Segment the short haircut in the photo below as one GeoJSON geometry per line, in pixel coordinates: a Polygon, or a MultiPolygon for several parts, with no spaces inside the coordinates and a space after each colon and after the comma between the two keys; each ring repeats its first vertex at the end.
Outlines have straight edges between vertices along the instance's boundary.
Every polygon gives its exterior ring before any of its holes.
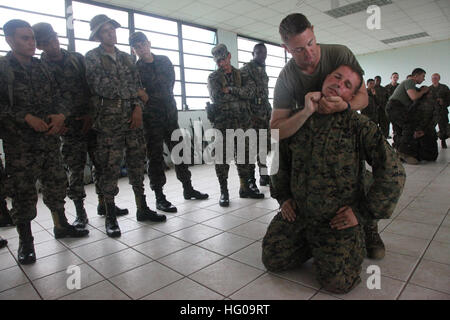
{"type": "Polygon", "coordinates": [[[253,51],[254,53],[257,47],[262,47],[266,48],[267,51],[266,45],[262,42],[260,42],[256,44],[253,49],[253,51]]]}
{"type": "Polygon", "coordinates": [[[419,75],[427,72],[424,69],[420,68],[416,68],[413,70],[411,75],[414,76],[419,75]]]}
{"type": "Polygon", "coordinates": [[[306,16],[300,13],[294,13],[285,17],[282,21],[279,26],[279,33],[282,39],[282,41],[286,43],[292,35],[293,36],[303,33],[307,28],[311,28],[312,26],[306,16]]]}
{"type": "Polygon", "coordinates": [[[378,79],[381,80],[381,76],[378,76],[378,75],[374,77],[374,79],[378,79]]]}
{"type": "Polygon", "coordinates": [[[369,82],[374,82],[374,79],[368,79],[367,81],[367,85],[369,82]]]}
{"type": "Polygon", "coordinates": [[[394,75],[399,75],[397,72],[393,72],[391,76],[392,77],[394,75]]]}
{"type": "Polygon", "coordinates": [[[31,25],[27,22],[23,20],[17,19],[13,19],[4,24],[3,29],[4,33],[6,37],[10,37],[14,36],[17,29],[22,28],[31,28],[31,25]]]}

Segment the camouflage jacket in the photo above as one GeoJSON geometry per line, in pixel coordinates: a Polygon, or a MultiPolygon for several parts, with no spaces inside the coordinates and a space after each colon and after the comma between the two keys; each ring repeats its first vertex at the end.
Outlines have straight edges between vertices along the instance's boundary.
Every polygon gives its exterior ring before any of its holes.
{"type": "Polygon", "coordinates": [[[90,98],[90,92],[86,80],[86,69],[84,57],[80,54],[75,52],[68,52],[67,50],[61,49],[63,56],[63,60],[60,62],[55,62],[50,60],[44,52],[40,58],[53,74],[57,83],[58,83],[60,93],[68,103],[68,107],[70,108],[72,117],[77,117],[91,113],[89,108],[90,98]]]}
{"type": "Polygon", "coordinates": [[[280,144],[279,165],[278,173],[272,176],[271,195],[281,203],[290,198],[295,200],[297,208],[297,218],[304,219],[308,222],[327,223],[335,216],[338,209],[346,205],[351,206],[358,219],[364,220],[369,217],[377,219],[390,217],[394,210],[403,188],[405,181],[405,171],[396,153],[383,137],[381,131],[373,122],[353,111],[346,111],[329,115],[314,114],[305,123],[292,137],[282,140],[280,144]],[[364,177],[366,168],[366,160],[372,168],[374,181],[365,193],[364,177]]]}
{"type": "Polygon", "coordinates": [[[387,92],[387,95],[388,99],[391,97],[397,87],[398,87],[399,83],[398,82],[396,86],[394,86],[390,83],[384,87],[387,92]]]}
{"type": "Polygon", "coordinates": [[[390,96],[389,94],[388,96],[388,92],[385,87],[379,86],[375,86],[374,90],[375,88],[378,103],[379,107],[384,108],[385,108],[386,105],[390,96]]]}
{"type": "Polygon", "coordinates": [[[251,90],[252,97],[250,100],[250,106],[252,115],[264,120],[269,121],[270,119],[272,109],[269,100],[269,94],[268,85],[269,79],[265,70],[265,66],[258,63],[254,60],[247,63],[240,69],[242,73],[246,74],[253,80],[250,84],[249,90],[251,90]],[[256,85],[252,86],[253,82],[256,85]]]}
{"type": "Polygon", "coordinates": [[[379,112],[378,108],[379,102],[378,104],[377,96],[372,94],[371,90],[367,89],[368,97],[368,103],[367,107],[361,110],[361,114],[365,115],[375,123],[378,123],[378,112],[379,112]]]}
{"type": "Polygon", "coordinates": [[[129,126],[128,121],[131,117],[132,112],[136,106],[144,107],[138,96],[138,89],[141,87],[139,74],[130,54],[115,49],[116,58],[115,60],[109,55],[105,51],[101,45],[86,54],[86,78],[90,89],[93,95],[94,115],[94,129],[105,132],[114,133],[118,130],[126,130],[129,126]]]}
{"type": "Polygon", "coordinates": [[[50,70],[39,59],[32,57],[30,66],[23,67],[10,51],[6,56],[1,58],[0,63],[0,109],[3,119],[8,118],[16,128],[25,134],[37,135],[42,135],[34,131],[25,121],[25,116],[28,114],[38,117],[45,121],[49,122],[48,115],[63,113],[67,119],[70,114],[70,110],[59,92],[58,86],[50,70]]]}
{"type": "MultiPolygon", "coordinates": [[[[432,95],[436,102],[438,99],[442,99],[443,105],[440,106],[446,108],[449,106],[450,102],[450,92],[448,86],[447,86],[443,84],[439,84],[436,88],[432,84],[430,87],[430,91],[432,95]]],[[[437,103],[440,105],[438,102],[437,103]]]]}
{"type": "Polygon", "coordinates": [[[230,74],[226,74],[220,69],[217,70],[210,74],[208,78],[208,86],[210,98],[214,105],[214,126],[217,128],[231,129],[240,128],[248,128],[250,119],[249,108],[249,100],[252,96],[252,85],[248,82],[253,82],[247,75],[242,73],[237,69],[232,66],[232,71],[230,74]],[[229,93],[224,93],[223,89],[227,87],[232,89],[229,93]]]}
{"type": "Polygon", "coordinates": [[[427,133],[435,132],[435,128],[438,122],[440,114],[440,108],[436,101],[435,97],[430,90],[429,92],[413,103],[410,109],[409,114],[411,115],[413,123],[414,123],[415,131],[423,131],[427,133]]]}
{"type": "Polygon", "coordinates": [[[141,78],[143,87],[144,87],[149,99],[144,108],[143,112],[152,112],[158,115],[164,116],[177,117],[177,108],[173,93],[175,81],[175,72],[172,64],[168,57],[161,55],[153,55],[154,59],[153,63],[147,63],[141,60],[136,63],[141,78]]]}

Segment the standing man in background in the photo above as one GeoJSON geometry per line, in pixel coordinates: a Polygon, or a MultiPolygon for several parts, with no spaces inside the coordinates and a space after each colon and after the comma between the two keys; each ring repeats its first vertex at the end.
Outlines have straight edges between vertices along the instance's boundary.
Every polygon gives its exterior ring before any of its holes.
{"type": "Polygon", "coordinates": [[[385,88],[386,89],[388,96],[389,99],[399,84],[398,82],[399,78],[399,74],[397,72],[393,72],[391,76],[391,81],[387,86],[386,84],[385,88]]]}
{"type": "Polygon", "coordinates": [[[365,115],[366,116],[376,124],[379,126],[379,113],[377,97],[375,89],[374,90],[375,83],[374,79],[368,79],[367,82],[367,90],[368,94],[369,102],[368,106],[362,110],[361,109],[361,114],[365,115]]]}
{"type": "Polygon", "coordinates": [[[250,106],[251,128],[257,130],[258,143],[258,154],[257,159],[260,172],[260,186],[268,186],[270,178],[267,174],[267,170],[266,161],[261,162],[259,151],[260,142],[259,139],[259,130],[266,130],[267,134],[267,140],[266,145],[270,148],[270,120],[272,109],[269,100],[269,96],[268,85],[269,79],[265,70],[265,61],[267,57],[267,49],[264,43],[259,43],[254,46],[253,53],[253,60],[247,63],[241,68],[241,72],[247,74],[253,81],[257,85],[251,87],[254,89],[251,93],[250,106]]]}
{"type": "MultiPolygon", "coordinates": [[[[151,189],[155,192],[156,202],[156,209],[168,212],[176,212],[177,208],[170,203],[166,198],[163,192],[163,187],[166,182],[166,177],[164,171],[163,146],[165,141],[170,153],[177,142],[171,140],[171,136],[174,131],[179,129],[178,120],[178,112],[173,93],[175,81],[175,73],[174,68],[170,60],[165,56],[151,54],[151,45],[144,33],[140,32],[136,32],[130,36],[130,45],[139,58],[137,66],[141,78],[142,84],[148,96],[148,101],[144,104],[143,119],[145,138],[147,146],[148,170],[151,189]]],[[[208,194],[204,194],[194,189],[191,180],[191,174],[186,163],[175,165],[176,176],[183,186],[183,195],[186,200],[194,199],[203,200],[208,199],[208,194]]]]}
{"type": "Polygon", "coordinates": [[[379,118],[379,124],[382,132],[386,139],[387,138],[389,137],[389,120],[386,113],[386,105],[389,98],[389,96],[387,90],[382,86],[381,85],[381,77],[376,75],[375,80],[375,84],[374,88],[376,92],[378,102],[379,118]]]}
{"type": "Polygon", "coordinates": [[[105,226],[107,235],[111,237],[119,237],[121,233],[117,220],[114,199],[119,192],[118,183],[120,172],[120,165],[125,149],[129,181],[133,188],[137,210],[136,217],[138,221],[165,221],[166,217],[149,209],[144,192],[145,156],[146,152],[142,124],[142,103],[138,95],[140,88],[139,74],[131,56],[124,52],[118,50],[115,46],[117,42],[116,31],[120,24],[104,15],[96,15],[90,22],[91,33],[90,40],[100,41],[100,46],[86,53],[86,75],[87,81],[94,96],[94,111],[95,115],[93,128],[97,131],[97,139],[96,158],[99,168],[99,187],[104,198],[106,210],[105,226]]]}
{"type": "Polygon", "coordinates": [[[448,106],[450,102],[450,94],[448,86],[443,84],[439,83],[440,79],[440,74],[436,73],[432,75],[432,85],[430,86],[430,90],[439,108],[439,116],[438,120],[439,132],[439,137],[441,140],[441,146],[443,149],[447,148],[446,139],[449,138],[448,125],[449,125],[448,110],[448,106]]]}

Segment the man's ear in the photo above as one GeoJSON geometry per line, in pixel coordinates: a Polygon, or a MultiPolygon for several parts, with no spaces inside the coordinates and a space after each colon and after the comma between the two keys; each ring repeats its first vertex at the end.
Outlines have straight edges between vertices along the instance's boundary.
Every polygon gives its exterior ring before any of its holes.
{"type": "Polygon", "coordinates": [[[12,48],[13,46],[13,39],[11,38],[14,38],[10,36],[6,36],[5,38],[8,45],[12,48]]]}
{"type": "Polygon", "coordinates": [[[291,54],[291,53],[288,47],[287,47],[284,43],[280,45],[287,51],[287,52],[291,54]]]}

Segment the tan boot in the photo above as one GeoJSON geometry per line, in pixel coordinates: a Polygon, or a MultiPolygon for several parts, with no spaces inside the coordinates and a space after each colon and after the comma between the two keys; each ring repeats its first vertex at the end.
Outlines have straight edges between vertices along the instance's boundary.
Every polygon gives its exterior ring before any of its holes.
{"type": "Polygon", "coordinates": [[[400,152],[398,153],[400,158],[400,159],[408,164],[413,165],[418,165],[419,163],[419,161],[415,158],[406,154],[400,152]]]}

